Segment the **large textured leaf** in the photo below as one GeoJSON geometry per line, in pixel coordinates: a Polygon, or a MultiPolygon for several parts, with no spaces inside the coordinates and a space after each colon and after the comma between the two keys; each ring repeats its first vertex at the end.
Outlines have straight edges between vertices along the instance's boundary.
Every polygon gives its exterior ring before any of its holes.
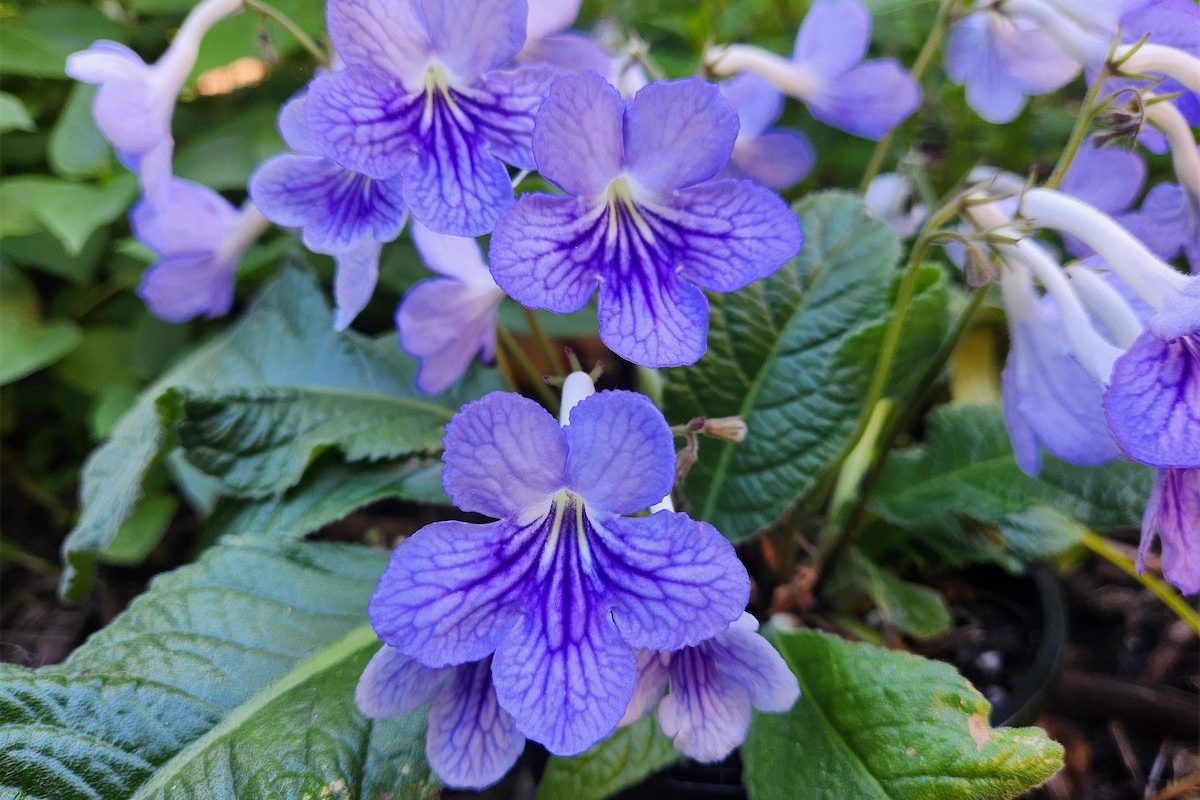
{"type": "Polygon", "coordinates": [[[1062,748],[1037,728],[991,729],[988,723],[989,703],[949,665],[863,644],[852,644],[816,631],[775,634],[775,642],[799,679],[802,696],[790,713],[756,715],[742,752],[747,790],[752,800],[801,797],[816,800],[1006,800],[1044,782],[1062,766],[1062,748]]]}
{"type": "Polygon", "coordinates": [[[678,760],[679,756],[671,742],[661,733],[655,714],[649,713],[635,723],[619,730],[609,738],[580,755],[570,758],[550,757],[538,789],[538,800],[603,800],[632,785],[678,760]]]}
{"type": "Polygon", "coordinates": [[[426,798],[437,790],[423,755],[424,715],[419,713],[376,724],[359,715],[352,701],[357,675],[379,644],[364,620],[365,605],[388,554],[360,547],[239,537],[226,539],[196,563],[159,578],[112,623],[91,638],[64,663],[34,671],[12,666],[0,668],[0,794],[52,800],[115,800],[155,798],[426,798]]]}
{"type": "MultiPolygon", "coordinates": [[[[237,325],[191,355],[150,387],[115,427],[109,441],[91,455],[84,467],[81,492],[82,516],[64,545],[65,566],[62,592],[72,599],[86,594],[93,576],[95,555],[107,547],[132,512],[142,492],[142,482],[148,469],[169,447],[156,410],[156,399],[172,388],[193,388],[208,391],[241,388],[329,387],[372,392],[382,396],[412,397],[415,362],[399,352],[391,338],[374,342],[352,333],[333,332],[330,313],[320,291],[310,278],[290,269],[264,292],[237,325]]],[[[438,400],[448,411],[497,384],[493,374],[479,370],[466,384],[438,400]]]]}
{"type": "MultiPolygon", "coordinates": [[[[900,246],[889,225],[870,217],[860,199],[844,193],[827,193],[806,199],[797,206],[808,239],[800,255],[770,278],[733,294],[713,298],[708,353],[695,367],[669,371],[664,395],[667,415],[675,423],[697,416],[742,415],[750,429],[748,438],[738,446],[705,441],[686,488],[690,511],[711,522],[734,540],[747,538],[778,519],[801,498],[844,452],[855,429],[893,299],[900,246]]],[[[946,286],[939,269],[930,266],[921,274],[921,288],[910,310],[899,358],[904,365],[937,347],[946,329],[946,286]]],[[[913,370],[897,368],[901,390],[913,370]]]]}

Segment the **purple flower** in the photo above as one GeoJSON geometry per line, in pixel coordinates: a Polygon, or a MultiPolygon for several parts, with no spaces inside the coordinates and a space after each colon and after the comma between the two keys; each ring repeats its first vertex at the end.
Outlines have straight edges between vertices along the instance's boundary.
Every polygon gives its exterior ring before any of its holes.
{"type": "Polygon", "coordinates": [[[334,289],[336,302],[335,329],[345,329],[368,302],[376,285],[381,245],[397,238],[407,218],[400,179],[378,180],[344,168],[323,156],[307,124],[306,101],[303,95],[286,103],[279,114],[279,130],[292,153],[277,155],[260,166],[250,180],[249,191],[253,202],[267,218],[279,225],[300,228],[305,246],[316,252],[334,255],[339,263],[334,289]]]}
{"type": "Polygon", "coordinates": [[[947,73],[951,80],[965,87],[967,103],[985,120],[994,123],[1005,123],[1015,118],[1024,107],[1027,97],[1052,92],[1069,83],[1081,71],[1078,62],[1060,48],[1053,38],[1035,22],[1025,17],[1011,17],[991,8],[985,8],[970,14],[953,25],[947,42],[945,61],[947,73]]]}
{"type": "Polygon", "coordinates": [[[800,27],[791,61],[753,46],[733,45],[712,48],[705,57],[716,74],[726,75],[746,71],[757,72],[782,92],[803,102],[815,118],[829,125],[865,138],[879,139],[917,110],[922,94],[917,83],[894,59],[864,60],[870,42],[871,20],[869,11],[857,0],[817,0],[800,27]]]}
{"type": "MultiPolygon", "coordinates": [[[[1099,148],[1089,138],[1080,148],[1063,179],[1061,190],[1089,204],[1110,217],[1123,218],[1141,194],[1147,172],[1145,162],[1136,154],[1121,148],[1099,148]]],[[[1094,252],[1087,245],[1074,237],[1064,236],[1065,247],[1072,255],[1082,258],[1094,252]]]]}
{"type": "Polygon", "coordinates": [[[491,676],[492,657],[448,668],[429,668],[386,644],[371,659],[360,678],[355,694],[356,705],[363,714],[374,719],[385,719],[410,713],[429,703],[425,756],[442,782],[452,787],[479,789],[495,783],[511,768],[523,751],[526,741],[512,718],[498,703],[491,676]]]}
{"type": "Polygon", "coordinates": [[[743,742],[748,731],[753,708],[763,712],[784,712],[791,708],[800,695],[797,679],[778,652],[757,631],[757,622],[751,615],[744,613],[726,629],[701,643],[673,652],[642,651],[638,656],[638,680],[634,696],[623,720],[624,724],[631,723],[656,706],[659,725],[665,735],[671,738],[677,750],[692,759],[703,762],[720,762],[743,742]]]}
{"type": "Polygon", "coordinates": [[[145,274],[138,292],[153,314],[169,322],[183,322],[198,316],[217,317],[226,314],[232,304],[236,270],[244,251],[262,234],[267,222],[251,205],[239,211],[212,189],[174,177],[163,187],[158,200],[143,199],[131,212],[131,222],[135,235],[159,257],[145,274]]]}
{"type": "Polygon", "coordinates": [[[395,315],[402,348],[422,361],[416,384],[425,393],[438,394],[446,390],[463,376],[476,354],[481,353],[484,360],[491,360],[495,353],[498,308],[505,295],[493,281],[478,245],[473,239],[437,234],[415,223],[412,229],[413,241],[427,266],[444,277],[422,281],[408,290],[395,315]]]}
{"type": "Polygon", "coordinates": [[[398,546],[368,609],[371,622],[381,640],[428,666],[438,667],[480,660],[493,653],[492,672],[498,704],[513,717],[520,731],[558,755],[582,752],[614,729],[632,696],[636,672],[635,649],[673,650],[698,643],[720,631],[741,613],[748,598],[749,580],[728,541],[709,525],[669,511],[631,518],[670,492],[674,477],[674,452],[670,428],[645,396],[611,390],[587,397],[569,410],[569,424],[562,427],[534,401],[510,393],[494,393],[464,407],[446,427],[443,488],[460,509],[499,519],[486,525],[452,521],[432,523],[398,546]]]}
{"type": "Polygon", "coordinates": [[[1157,537],[1161,539],[1163,573],[1167,580],[1185,594],[1200,594],[1200,469],[1160,469],[1143,516],[1141,542],[1138,555],[1138,572],[1145,571],[1145,557],[1157,537]]]}
{"type": "Polygon", "coordinates": [[[744,73],[719,85],[721,92],[737,113],[740,124],[730,163],[722,173],[722,177],[749,178],[765,186],[780,190],[788,188],[803,180],[813,168],[814,152],[811,143],[799,130],[772,127],[783,111],[783,95],[765,79],[754,73],[744,73]]]}
{"type": "Polygon", "coordinates": [[[1194,196],[1178,183],[1159,183],[1148,192],[1138,211],[1123,218],[1122,222],[1133,233],[1159,258],[1170,260],[1182,251],[1191,267],[1192,273],[1200,273],[1200,197],[1194,196]]]}
{"type": "Polygon", "coordinates": [[[728,162],[739,129],[736,115],[715,86],[697,79],[653,83],[640,91],[628,105],[604,78],[587,73],[558,79],[538,117],[533,143],[539,172],[568,195],[525,194],[499,221],[491,240],[490,263],[494,278],[507,294],[528,307],[567,313],[582,308],[599,285],[598,321],[601,340],[619,356],[648,367],[694,364],[706,350],[708,303],[703,291],[732,292],[771,274],[798,251],[804,238],[797,218],[776,194],[749,181],[711,180],[728,162]]]}
{"type": "Polygon", "coordinates": [[[311,130],[328,158],[352,170],[379,180],[400,179],[404,200],[417,220],[438,232],[466,236],[489,233],[500,213],[512,202],[513,192],[505,164],[533,169],[531,142],[534,116],[556,71],[542,64],[503,69],[525,44],[526,4],[521,0],[333,0],[328,4],[328,27],[332,41],[347,67],[315,79],[309,89],[307,112],[311,130]]]}
{"type": "Polygon", "coordinates": [[[173,147],[171,124],[175,102],[195,63],[200,41],[216,22],[243,9],[241,0],[207,0],[196,6],[175,35],[169,48],[154,65],[147,65],[134,51],[115,41],[99,40],[86,50],[71,54],[67,59],[66,72],[72,79],[100,86],[93,103],[93,116],[99,130],[113,146],[123,164],[138,175],[144,192],[152,196],[164,191],[170,178],[173,147]]]}

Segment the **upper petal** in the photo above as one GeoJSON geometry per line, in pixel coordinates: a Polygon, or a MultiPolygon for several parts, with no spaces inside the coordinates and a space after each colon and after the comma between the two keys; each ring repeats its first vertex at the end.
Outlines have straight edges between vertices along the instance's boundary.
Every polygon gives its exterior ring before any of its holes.
{"type": "Polygon", "coordinates": [[[1006,123],[1016,118],[1025,105],[1026,93],[1023,83],[1012,76],[993,39],[986,14],[971,14],[951,26],[947,42],[945,60],[946,71],[951,80],[965,87],[967,103],[985,120],[997,124],[1006,123]]]}
{"type": "Polygon", "coordinates": [[[687,186],[711,178],[728,163],[739,126],[737,114],[716,86],[697,77],[671,81],[657,81],[640,90],[626,109],[624,120],[624,145],[628,171],[640,185],[656,191],[667,191],[687,186]]]}
{"type": "Polygon", "coordinates": [[[870,42],[871,26],[870,12],[857,0],[818,0],[810,9],[799,29],[793,52],[794,60],[824,77],[832,77],[848,70],[860,62],[865,56],[870,42]]]}
{"type": "Polygon", "coordinates": [[[443,487],[458,508],[498,518],[513,515],[545,501],[563,485],[567,450],[565,435],[555,419],[534,401],[513,393],[494,392],[463,407],[447,426],[444,442],[443,487]]]}
{"type": "Polygon", "coordinates": [[[528,0],[527,39],[540,39],[571,27],[579,13],[583,0],[528,0]]]}
{"type": "Polygon", "coordinates": [[[450,67],[456,79],[470,83],[483,73],[512,60],[525,42],[527,10],[526,0],[421,0],[431,40],[438,59],[450,67]]]}
{"type": "Polygon", "coordinates": [[[436,774],[447,787],[481,789],[498,781],[513,765],[524,750],[525,738],[519,731],[512,717],[498,704],[492,682],[491,659],[487,659],[458,667],[449,683],[436,698],[429,710],[426,754],[436,774]]]}
{"type": "Polygon", "coordinates": [[[738,115],[740,125],[738,139],[752,140],[763,134],[779,117],[783,109],[783,94],[767,80],[754,72],[745,72],[719,84],[720,90],[738,115]]]}
{"type": "Polygon", "coordinates": [[[387,73],[415,88],[417,79],[432,50],[420,0],[329,0],[326,9],[328,31],[337,54],[346,64],[369,66],[387,73]]]}
{"type": "Polygon", "coordinates": [[[754,707],[760,711],[781,712],[789,710],[801,694],[797,678],[779,653],[757,630],[757,622],[745,612],[740,621],[749,624],[749,629],[736,624],[711,639],[704,646],[718,671],[732,682],[748,689],[754,707]]]}
{"type": "Polygon", "coordinates": [[[72,53],[66,58],[65,73],[74,80],[92,84],[100,84],[113,80],[137,81],[146,79],[150,69],[136,52],[121,43],[109,40],[97,40],[85,50],[72,53]]]}
{"type": "Polygon", "coordinates": [[[401,83],[374,67],[353,65],[334,73],[319,75],[310,85],[305,104],[310,132],[328,158],[349,169],[377,179],[389,179],[400,173],[412,158],[417,145],[414,131],[421,114],[423,95],[407,93],[401,83]]]}
{"type": "Polygon", "coordinates": [[[238,222],[238,211],[223,196],[208,187],[187,180],[175,178],[171,180],[160,197],[153,200],[143,198],[132,210],[130,220],[136,237],[157,253],[184,253],[213,252],[238,222]]]}
{"type": "Polygon", "coordinates": [[[536,169],[533,142],[535,120],[554,80],[559,75],[559,71],[547,65],[526,65],[512,69],[490,71],[484,78],[481,89],[460,101],[467,106],[482,134],[487,150],[506,163],[522,169],[536,169]]]}
{"type": "Polygon", "coordinates": [[[384,644],[373,656],[364,670],[355,689],[355,703],[360,712],[373,719],[385,719],[409,713],[426,704],[443,688],[452,671],[445,668],[430,668],[384,644]]]}
{"type": "Polygon", "coordinates": [[[624,640],[635,647],[669,651],[700,642],[726,629],[743,611],[749,598],[749,577],[730,544],[714,527],[677,512],[659,511],[647,517],[632,518],[599,516],[588,510],[596,534],[591,544],[596,571],[609,593],[614,618],[624,640]]]}
{"type": "Polygon", "coordinates": [[[411,230],[412,240],[425,265],[434,272],[453,278],[461,282],[486,286],[495,286],[483,257],[482,249],[474,238],[441,234],[415,222],[411,230]]]}
{"type": "Polygon", "coordinates": [[[1126,453],[1133,459],[1152,466],[1186,468],[1200,467],[1200,335],[1194,334],[1166,342],[1147,329],[1116,362],[1104,400],[1104,408],[1109,427],[1126,453]]]}
{"type": "Polygon", "coordinates": [[[596,195],[602,193],[610,182],[620,174],[624,164],[624,151],[622,141],[622,118],[624,103],[619,94],[605,79],[592,72],[585,72],[578,75],[563,77],[553,83],[537,117],[533,141],[535,159],[540,173],[568,193],[576,195],[596,195]]]}
{"type": "Polygon", "coordinates": [[[824,84],[820,92],[808,99],[807,104],[814,117],[825,123],[864,138],[879,139],[915,112],[920,105],[921,95],[920,87],[908,72],[892,59],[881,59],[866,62],[824,84]]]}
{"type": "Polygon", "coordinates": [[[491,654],[512,627],[527,605],[531,573],[537,558],[537,525],[521,526],[505,522],[476,525],[454,521],[431,523],[397,546],[367,609],[371,624],[382,641],[429,666],[443,666],[477,660],[491,654]]]}
{"type": "Polygon", "coordinates": [[[803,180],[811,171],[815,161],[815,153],[811,142],[799,130],[777,129],[765,133],[752,140],[740,141],[735,145],[731,164],[745,176],[764,186],[778,190],[788,189],[803,180]]]}
{"type": "Polygon", "coordinates": [[[318,155],[322,152],[320,144],[312,137],[309,127],[306,106],[306,92],[302,92],[285,103],[280,110],[277,122],[278,129],[286,145],[294,151],[303,155],[318,155]]]}
{"type": "Polygon", "coordinates": [[[567,485],[582,496],[590,506],[618,514],[632,514],[651,506],[670,492],[675,479],[675,452],[672,433],[661,412],[644,395],[626,391],[605,391],[587,397],[572,410],[566,432],[568,451],[566,466],[567,485]]]}
{"type": "Polygon", "coordinates": [[[688,648],[673,656],[670,671],[670,688],[667,695],[659,702],[657,714],[662,732],[672,739],[676,749],[691,758],[703,762],[720,762],[744,741],[750,724],[752,704],[748,689],[724,677],[717,669],[703,648],[688,648]]]}

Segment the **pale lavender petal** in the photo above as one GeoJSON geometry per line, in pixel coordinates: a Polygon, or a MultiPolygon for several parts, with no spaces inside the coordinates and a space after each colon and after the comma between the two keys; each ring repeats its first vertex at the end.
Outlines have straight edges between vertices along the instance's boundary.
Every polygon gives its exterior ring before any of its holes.
{"type": "Polygon", "coordinates": [[[673,207],[652,206],[653,212],[670,225],[672,237],[677,237],[674,247],[679,253],[675,260],[682,277],[708,291],[731,292],[772,274],[789,259],[798,253],[804,241],[804,234],[797,216],[775,192],[748,181],[719,180],[704,183],[675,193],[673,207]]]}
{"type": "Polygon", "coordinates": [[[624,145],[629,174],[642,186],[658,191],[668,191],[692,185],[712,177],[728,163],[738,131],[738,116],[715,85],[697,78],[688,78],[674,81],[657,81],[640,90],[626,109],[624,121],[624,145]]]}
{"type": "Polygon", "coordinates": [[[1138,558],[1138,571],[1143,572],[1145,557],[1157,537],[1161,539],[1163,575],[1183,593],[1188,595],[1200,593],[1200,469],[1159,469],[1151,496],[1147,502],[1142,525],[1142,535],[1138,558]]]}
{"type": "Polygon", "coordinates": [[[594,564],[610,595],[615,622],[624,640],[634,647],[668,651],[695,644],[719,632],[740,616],[749,598],[749,579],[730,542],[709,524],[692,520],[683,513],[660,511],[643,518],[602,517],[588,512],[596,534],[591,540],[594,564]]]}
{"type": "Polygon", "coordinates": [[[747,177],[764,186],[779,190],[788,189],[803,180],[810,173],[815,161],[815,153],[811,142],[800,131],[788,129],[775,129],[750,140],[738,141],[734,147],[731,166],[735,172],[734,177],[747,177]]]}
{"type": "Polygon", "coordinates": [[[452,236],[438,233],[420,224],[413,224],[411,231],[413,242],[425,265],[433,271],[461,282],[491,287],[495,286],[483,257],[482,251],[477,241],[469,237],[452,236]]]}
{"type": "Polygon", "coordinates": [[[589,72],[555,81],[538,116],[534,133],[533,148],[539,172],[566,192],[576,195],[598,195],[604,192],[609,183],[621,174],[624,164],[624,152],[622,136],[622,119],[624,103],[616,89],[600,76],[589,72]]]}
{"type": "Polygon", "coordinates": [[[373,656],[361,675],[355,690],[355,703],[361,714],[374,719],[385,719],[409,713],[428,703],[441,691],[452,674],[452,669],[427,667],[390,646],[384,645],[373,656]]]}
{"type": "Polygon", "coordinates": [[[487,151],[507,163],[522,169],[536,169],[533,143],[535,120],[554,80],[560,73],[548,65],[527,65],[515,69],[491,71],[484,77],[481,89],[458,99],[469,111],[483,138],[487,151]]]}
{"type": "Polygon", "coordinates": [[[301,93],[285,103],[281,109],[277,120],[278,128],[285,144],[292,150],[303,155],[320,155],[322,151],[319,142],[313,138],[309,129],[305,93],[301,93]]]}
{"type": "Polygon", "coordinates": [[[527,38],[531,40],[541,39],[571,27],[579,13],[583,0],[528,0],[527,38]]]}
{"type": "Polygon", "coordinates": [[[764,712],[781,712],[789,710],[798,698],[800,693],[797,678],[779,653],[757,630],[757,622],[745,612],[737,622],[708,642],[712,659],[718,671],[731,682],[747,689],[754,707],[764,712]]]}
{"type": "Polygon", "coordinates": [[[599,42],[587,35],[571,32],[566,32],[528,40],[519,57],[521,63],[536,63],[545,64],[569,73],[579,73],[588,71],[607,76],[612,68],[614,60],[599,42]]]}
{"type": "Polygon", "coordinates": [[[870,12],[857,0],[818,0],[812,6],[802,23],[794,46],[793,59],[822,77],[832,78],[851,69],[864,59],[870,42],[871,24],[870,12]]]}
{"type": "Polygon", "coordinates": [[[986,13],[976,13],[968,16],[954,24],[948,36],[945,60],[947,74],[953,82],[965,86],[967,102],[983,120],[998,124],[1006,123],[1016,118],[1025,105],[1027,92],[1021,82],[1014,79],[996,47],[986,13]]]}
{"type": "Polygon", "coordinates": [[[525,42],[527,10],[526,0],[422,0],[429,36],[439,61],[447,65],[457,80],[470,82],[485,72],[511,61],[525,42]]]}
{"type": "Polygon", "coordinates": [[[999,13],[986,12],[997,51],[1013,78],[1020,82],[1026,93],[1032,95],[1049,93],[1060,89],[1076,77],[1081,69],[1079,63],[1059,47],[1054,38],[1038,24],[1031,20],[1019,18],[1015,20],[999,13]]]}
{"type": "Polygon", "coordinates": [[[376,69],[354,64],[338,72],[320,75],[310,84],[305,104],[310,132],[327,157],[351,170],[378,179],[388,179],[396,176],[412,161],[417,145],[413,132],[425,105],[423,94],[407,94],[399,81],[376,69]]]}
{"type": "Polygon", "coordinates": [[[722,93],[738,115],[740,126],[738,134],[738,140],[752,140],[764,134],[778,119],[782,112],[784,103],[782,93],[764,78],[754,72],[745,72],[718,85],[722,93]]]}
{"type": "Polygon", "coordinates": [[[656,263],[647,259],[629,264],[627,275],[612,275],[601,285],[597,314],[601,340],[614,353],[634,363],[651,368],[681,366],[696,363],[707,350],[708,302],[703,292],[680,278],[676,273],[662,271],[656,263]]]}
{"type": "Polygon", "coordinates": [[[534,401],[511,393],[494,392],[463,407],[447,426],[444,442],[444,461],[443,484],[446,492],[459,508],[498,518],[509,516],[546,501],[563,486],[567,449],[565,435],[555,419],[534,401]]]}
{"type": "Polygon", "coordinates": [[[491,678],[491,658],[457,668],[451,681],[435,699],[429,711],[426,753],[430,764],[440,780],[448,786],[457,788],[480,789],[497,782],[513,765],[524,750],[525,738],[518,729],[512,717],[498,705],[491,678]]]}
{"type": "Polygon", "coordinates": [[[808,98],[807,104],[813,116],[824,123],[864,138],[879,139],[915,112],[920,105],[921,95],[920,87],[908,72],[892,59],[881,59],[864,63],[824,84],[815,96],[808,98]]]}
{"type": "Polygon", "coordinates": [[[237,224],[239,215],[237,210],[220,194],[205,186],[182,179],[173,179],[166,186],[162,196],[154,201],[143,199],[132,210],[130,220],[135,236],[157,254],[213,252],[237,224]]]}
{"type": "Polygon", "coordinates": [[[536,568],[538,553],[536,542],[537,526],[520,527],[507,521],[477,525],[447,520],[428,525],[397,546],[368,607],[368,618],[382,641],[429,666],[437,667],[477,660],[491,654],[517,622],[527,604],[531,571],[536,568]]]}
{"type": "Polygon", "coordinates": [[[415,82],[432,53],[421,0],[329,0],[326,9],[328,31],[336,52],[346,64],[368,66],[397,78],[413,82],[410,88],[417,89],[415,82]]]}
{"type": "Polygon", "coordinates": [[[669,737],[678,751],[697,761],[716,762],[723,760],[745,739],[751,719],[752,705],[749,690],[727,679],[720,673],[704,647],[686,649],[673,655],[670,670],[670,688],[667,695],[658,703],[657,717],[663,733],[669,737]]]}
{"type": "Polygon", "coordinates": [[[214,318],[227,314],[233,302],[236,265],[209,252],[186,252],[166,255],[147,270],[138,289],[138,294],[154,315],[168,322],[181,323],[199,316],[214,318]]]}
{"type": "Polygon", "coordinates": [[[114,80],[137,81],[143,80],[147,75],[149,68],[137,53],[123,44],[109,40],[96,40],[88,49],[69,54],[66,60],[65,72],[71,79],[90,84],[101,84],[114,80]]]}
{"type": "MultiPolygon", "coordinates": [[[[1200,5],[1190,0],[1153,0],[1135,4],[1121,16],[1120,26],[1123,39],[1127,42],[1136,42],[1146,37],[1153,43],[1178,49],[1200,58],[1200,5]]],[[[1193,126],[1200,125],[1200,95],[1190,91],[1175,78],[1155,74],[1153,83],[1154,93],[1161,95],[1182,94],[1173,101],[1193,126]]],[[[1147,83],[1130,81],[1134,85],[1147,83]]]]}
{"type": "Polygon", "coordinates": [[[1104,397],[1104,408],[1109,427],[1126,453],[1133,459],[1152,466],[1187,468],[1200,467],[1200,333],[1165,341],[1148,330],[1143,333],[1115,364],[1109,388],[1104,397]]]}
{"type": "Polygon", "coordinates": [[[493,277],[506,294],[526,307],[547,309],[559,313],[567,313],[581,309],[595,291],[599,277],[596,261],[602,257],[603,245],[601,234],[607,224],[603,206],[593,208],[576,197],[553,197],[545,195],[525,195],[501,217],[491,238],[488,260],[493,277]]]}
{"type": "Polygon", "coordinates": [[[1145,162],[1135,153],[1119,147],[1097,147],[1090,138],[1081,146],[1063,179],[1061,190],[1093,206],[1111,216],[1127,210],[1140,195],[1147,173],[1145,162]]]}
{"type": "Polygon", "coordinates": [[[632,724],[656,707],[663,695],[668,679],[671,654],[648,650],[642,650],[637,653],[638,672],[633,695],[620,722],[621,727],[632,724]]]}
{"type": "Polygon", "coordinates": [[[396,313],[396,323],[402,349],[421,361],[416,381],[418,388],[429,394],[440,394],[459,381],[477,356],[489,361],[495,355],[497,314],[503,294],[499,289],[488,289],[448,279],[434,279],[416,284],[405,295],[396,313]]]}
{"type": "Polygon", "coordinates": [[[336,267],[334,290],[336,306],[334,321],[335,330],[345,330],[365,307],[373,294],[378,278],[381,243],[372,239],[365,239],[335,255],[336,267]]]}
{"type": "Polygon", "coordinates": [[[673,436],[661,412],[644,395],[626,391],[604,391],[586,398],[572,410],[566,432],[568,451],[566,462],[566,485],[582,496],[590,507],[618,514],[633,514],[648,508],[670,492],[675,479],[675,452],[673,436]]]}
{"type": "Polygon", "coordinates": [[[493,663],[493,678],[500,705],[513,715],[521,731],[557,755],[574,755],[587,749],[615,729],[632,696],[636,674],[636,656],[620,635],[582,563],[584,555],[580,550],[581,534],[568,528],[559,539],[545,570],[546,577],[531,608],[497,649],[493,663]]]}
{"type": "Polygon", "coordinates": [[[1167,260],[1173,259],[1180,249],[1188,232],[1188,218],[1186,206],[1186,194],[1179,184],[1169,183],[1159,183],[1150,189],[1137,212],[1124,216],[1121,220],[1122,224],[1160,258],[1167,260]]]}
{"type": "Polygon", "coordinates": [[[144,63],[140,57],[125,45],[100,39],[87,50],[71,54],[67,60],[66,73],[76,80],[99,85],[94,101],[92,113],[98,128],[119,152],[124,162],[132,169],[136,169],[139,157],[154,148],[165,138],[170,138],[169,122],[175,96],[167,87],[161,88],[154,85],[154,69],[144,63]]]}

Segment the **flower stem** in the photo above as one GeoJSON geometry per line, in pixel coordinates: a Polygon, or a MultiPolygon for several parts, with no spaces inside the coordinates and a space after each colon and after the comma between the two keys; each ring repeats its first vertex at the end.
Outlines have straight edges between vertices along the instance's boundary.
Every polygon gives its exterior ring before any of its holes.
{"type": "Polygon", "coordinates": [[[1083,531],[1083,543],[1092,552],[1109,562],[1141,584],[1196,632],[1200,635],[1200,615],[1179,595],[1163,581],[1151,575],[1139,574],[1134,562],[1115,548],[1103,537],[1091,531],[1083,531]]]}
{"type": "Polygon", "coordinates": [[[1108,99],[1098,103],[1099,94],[1103,86],[1112,73],[1106,64],[1100,70],[1084,98],[1081,109],[1070,134],[1067,144],[1054,169],[1044,185],[1045,188],[1055,189],[1060,186],[1071,164],[1078,153],[1087,135],[1092,123],[1101,110],[1108,105],[1108,99]]]}
{"type": "MultiPolygon", "coordinates": [[[[911,75],[916,82],[920,84],[947,32],[953,8],[957,5],[957,0],[941,0],[932,26],[911,68],[911,75]]],[[[894,139],[897,128],[892,128],[877,143],[870,157],[866,170],[860,183],[859,192],[865,194],[870,184],[880,171],[894,139]]]]}
{"type": "Polygon", "coordinates": [[[523,314],[532,334],[537,341],[554,375],[558,377],[564,377],[565,375],[560,359],[539,321],[535,312],[525,306],[521,306],[523,314]]]}
{"type": "Polygon", "coordinates": [[[500,326],[497,331],[500,344],[504,349],[510,363],[517,367],[543,403],[549,410],[557,416],[559,409],[559,401],[546,382],[544,375],[540,374],[509,330],[500,326]]]}
{"type": "Polygon", "coordinates": [[[283,28],[322,65],[328,67],[330,62],[329,54],[293,20],[283,12],[263,0],[243,0],[246,8],[273,20],[283,28]]]}

